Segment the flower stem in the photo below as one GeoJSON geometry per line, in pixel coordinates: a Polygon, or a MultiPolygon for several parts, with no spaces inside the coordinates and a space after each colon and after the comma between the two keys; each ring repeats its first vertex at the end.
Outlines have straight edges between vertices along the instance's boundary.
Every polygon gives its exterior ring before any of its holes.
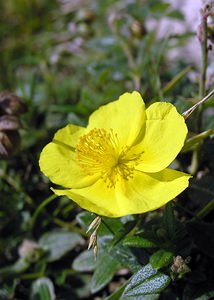
{"type": "Polygon", "coordinates": [[[191,163],[189,170],[190,174],[195,175],[197,172],[199,165],[199,160],[200,148],[200,144],[198,144],[196,148],[196,150],[195,148],[192,154],[192,158],[191,163]]]}
{"type": "Polygon", "coordinates": [[[57,195],[53,194],[52,195],[45,199],[37,208],[34,214],[33,213],[32,222],[32,226],[34,225],[37,218],[39,214],[43,209],[46,206],[51,202],[58,197],[57,195]]]}
{"type": "MultiPolygon", "coordinates": [[[[201,44],[202,62],[202,66],[200,83],[200,87],[199,94],[200,98],[204,97],[206,93],[206,83],[207,73],[208,53],[208,48],[207,43],[208,39],[207,34],[207,20],[208,14],[204,13],[204,15],[202,15],[201,28],[202,33],[201,44]]],[[[197,122],[197,129],[199,133],[201,131],[202,123],[202,106],[200,106],[198,111],[197,122]]]]}
{"type": "Polygon", "coordinates": [[[203,35],[203,37],[201,41],[202,57],[202,68],[200,84],[200,97],[204,97],[204,96],[206,92],[206,82],[207,64],[208,53],[207,42],[207,15],[205,14],[206,15],[202,16],[201,28],[203,35]]]}
{"type": "MultiPolygon", "coordinates": [[[[202,14],[201,23],[199,26],[199,40],[201,44],[202,60],[202,67],[199,92],[199,97],[201,98],[205,96],[206,92],[206,85],[208,54],[208,48],[207,43],[208,45],[207,24],[207,19],[209,15],[208,9],[207,5],[202,11],[202,14]]],[[[185,119],[199,106],[197,115],[196,116],[196,121],[197,131],[200,132],[202,127],[202,105],[204,101],[202,101],[203,99],[199,101],[195,107],[195,109],[193,105],[192,109],[185,119]]],[[[198,147],[193,151],[192,160],[190,168],[191,170],[191,174],[196,174],[199,164],[199,157],[200,145],[198,145],[198,147]]]]}
{"type": "MultiPolygon", "coordinates": [[[[193,152],[192,157],[192,159],[190,167],[190,173],[194,175],[197,172],[199,164],[199,160],[200,144],[199,144],[193,152]]],[[[206,101],[211,98],[214,94],[214,90],[213,89],[210,93],[201,100],[194,105],[189,109],[182,114],[184,118],[185,119],[186,119],[201,105],[206,101]]],[[[201,113],[199,113],[198,117],[199,117],[201,121],[201,113]]]]}
{"type": "Polygon", "coordinates": [[[141,77],[139,74],[136,61],[133,55],[132,50],[128,43],[125,41],[124,41],[115,25],[115,23],[114,21],[110,23],[110,27],[112,31],[119,43],[119,45],[120,45],[125,57],[126,57],[128,66],[129,68],[131,78],[132,78],[134,90],[135,90],[139,91],[141,86],[141,77]]]}
{"type": "Polygon", "coordinates": [[[128,64],[130,71],[133,82],[134,89],[139,91],[140,89],[141,82],[140,81],[140,76],[136,73],[137,69],[137,66],[131,50],[127,43],[123,41],[123,39],[119,37],[118,38],[118,39],[120,43],[122,49],[127,59],[128,64]]]}
{"type": "Polygon", "coordinates": [[[196,217],[200,218],[204,217],[214,209],[214,199],[213,199],[207,203],[206,206],[201,209],[196,215],[196,217]]]}
{"type": "Polygon", "coordinates": [[[58,218],[54,218],[53,220],[55,224],[56,224],[64,229],[64,228],[69,230],[80,234],[85,237],[87,237],[87,234],[84,232],[86,231],[76,226],[71,223],[66,222],[58,218]]]}

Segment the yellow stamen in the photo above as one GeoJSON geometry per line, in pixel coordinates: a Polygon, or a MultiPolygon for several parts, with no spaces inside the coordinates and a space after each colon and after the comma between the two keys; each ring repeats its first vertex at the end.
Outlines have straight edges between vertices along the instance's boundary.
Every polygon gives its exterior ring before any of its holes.
{"type": "Polygon", "coordinates": [[[107,183],[107,187],[115,187],[116,183],[122,178],[126,180],[133,178],[133,174],[135,170],[135,166],[140,162],[141,154],[135,154],[131,153],[130,148],[126,146],[120,150],[119,144],[117,136],[112,129],[108,131],[104,129],[100,129],[94,128],[87,134],[83,135],[80,139],[78,144],[76,148],[78,162],[84,172],[90,175],[97,173],[99,173],[101,178],[107,183]]]}

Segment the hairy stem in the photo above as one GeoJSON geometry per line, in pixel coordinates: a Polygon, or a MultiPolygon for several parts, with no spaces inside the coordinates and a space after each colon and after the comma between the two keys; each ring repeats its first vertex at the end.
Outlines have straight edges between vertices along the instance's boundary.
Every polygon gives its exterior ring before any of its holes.
{"type": "Polygon", "coordinates": [[[201,27],[203,36],[201,41],[202,57],[202,68],[200,84],[200,98],[204,97],[204,96],[206,92],[206,83],[207,65],[208,54],[207,39],[207,15],[204,15],[202,18],[201,27]]]}

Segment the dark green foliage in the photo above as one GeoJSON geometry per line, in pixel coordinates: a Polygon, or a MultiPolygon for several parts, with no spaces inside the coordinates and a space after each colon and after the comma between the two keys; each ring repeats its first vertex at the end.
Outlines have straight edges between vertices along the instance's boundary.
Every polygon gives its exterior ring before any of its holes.
{"type": "Polygon", "coordinates": [[[111,254],[107,252],[103,252],[102,254],[101,252],[97,259],[96,268],[94,273],[92,277],[91,285],[91,289],[92,293],[95,293],[100,290],[108,284],[112,279],[114,275],[119,267],[119,263],[118,262],[111,254]]]}
{"type": "MultiPolygon", "coordinates": [[[[0,2],[0,92],[7,90],[19,96],[28,107],[28,111],[19,118],[21,150],[9,160],[0,160],[0,300],[69,300],[73,299],[144,300],[166,299],[206,300],[214,298],[214,178],[213,99],[205,103],[199,112],[193,114],[187,121],[190,130],[187,142],[172,166],[185,172],[195,170],[189,188],[173,202],[158,210],[144,215],[128,216],[118,219],[103,218],[98,231],[98,255],[95,262],[92,250],[87,250],[89,234],[85,231],[96,216],[82,210],[65,197],[56,197],[50,190],[50,182],[40,173],[38,161],[41,150],[52,138],[56,130],[70,123],[86,126],[89,114],[103,104],[116,99],[121,93],[136,89],[141,92],[147,105],[159,100],[173,102],[181,114],[198,100],[198,81],[190,78],[191,71],[199,78],[199,70],[185,58],[167,59],[170,49],[182,53],[182,48],[196,33],[188,32],[175,36],[167,35],[159,38],[157,32],[160,22],[167,17],[182,24],[185,20],[181,12],[172,8],[168,2],[155,0],[151,1],[74,1],[13,0],[0,2]],[[158,22],[155,29],[148,26],[150,18],[158,22]],[[193,151],[197,156],[197,167],[192,157],[193,151]]],[[[208,85],[210,91],[214,86],[211,79],[208,85]]]]}
{"type": "Polygon", "coordinates": [[[141,297],[141,299],[146,299],[145,296],[150,295],[151,295],[151,299],[157,299],[157,294],[164,290],[169,283],[170,282],[170,278],[166,275],[159,273],[154,270],[150,264],[149,264],[145,266],[134,275],[126,287],[122,297],[122,299],[132,299],[136,297],[141,297]]]}
{"type": "Polygon", "coordinates": [[[54,230],[56,231],[51,231],[42,235],[38,242],[39,246],[47,252],[46,259],[48,262],[52,262],[60,259],[61,257],[74,248],[79,244],[83,244],[83,240],[79,234],[70,232],[68,231],[58,231],[54,230]]]}

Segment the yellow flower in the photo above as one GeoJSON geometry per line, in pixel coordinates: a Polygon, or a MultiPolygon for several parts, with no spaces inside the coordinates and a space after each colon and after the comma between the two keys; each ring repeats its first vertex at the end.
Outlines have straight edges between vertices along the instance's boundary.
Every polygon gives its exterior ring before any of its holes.
{"type": "Polygon", "coordinates": [[[86,128],[70,124],[56,133],[52,141],[42,151],[39,164],[42,171],[54,183],[63,187],[59,189],[52,189],[58,195],[65,195],[70,198],[83,208],[100,215],[112,217],[118,217],[130,214],[139,214],[159,208],[175,197],[187,187],[190,175],[166,168],[175,158],[183,146],[187,132],[187,128],[184,119],[172,104],[161,102],[152,104],[147,110],[139,92],[124,93],[118,100],[101,107],[90,116],[89,123],[86,128]]]}

